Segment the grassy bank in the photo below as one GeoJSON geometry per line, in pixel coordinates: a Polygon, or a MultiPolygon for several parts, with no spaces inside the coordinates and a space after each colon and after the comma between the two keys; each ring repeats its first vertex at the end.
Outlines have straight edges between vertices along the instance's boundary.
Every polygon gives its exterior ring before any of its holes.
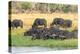
{"type": "Polygon", "coordinates": [[[12,35],[11,36],[12,42],[12,46],[24,46],[22,47],[27,46],[38,46],[45,47],[49,47],[54,48],[52,47],[57,47],[70,48],[77,48],[78,46],[78,40],[76,39],[72,39],[58,40],[51,39],[45,40],[41,40],[43,39],[37,40],[31,40],[31,37],[23,36],[23,30],[22,29],[18,29],[16,30],[12,30],[12,35]]]}
{"type": "Polygon", "coordinates": [[[61,40],[50,40],[52,39],[46,40],[32,40],[28,37],[18,36],[12,36],[12,46],[35,46],[48,47],[58,47],[71,48],[76,48],[78,44],[77,41],[77,39],[73,39],[61,40]]]}

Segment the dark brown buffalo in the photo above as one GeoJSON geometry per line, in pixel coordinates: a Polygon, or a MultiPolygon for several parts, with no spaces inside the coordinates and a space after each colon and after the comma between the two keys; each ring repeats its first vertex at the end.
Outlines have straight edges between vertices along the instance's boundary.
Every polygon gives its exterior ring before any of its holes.
{"type": "Polygon", "coordinates": [[[52,22],[50,26],[52,26],[56,25],[57,27],[57,25],[62,26],[64,23],[64,19],[60,18],[55,18],[52,22]]]}
{"type": "Polygon", "coordinates": [[[44,19],[37,18],[36,20],[35,18],[34,24],[33,22],[32,28],[37,27],[40,25],[40,26],[44,25],[45,28],[47,25],[47,21],[44,19]]]}
{"type": "Polygon", "coordinates": [[[23,21],[19,19],[14,19],[11,23],[11,27],[14,28],[18,28],[19,27],[23,28],[23,21]]]}
{"type": "Polygon", "coordinates": [[[71,27],[72,25],[72,21],[70,20],[64,20],[64,27],[71,27]]]}

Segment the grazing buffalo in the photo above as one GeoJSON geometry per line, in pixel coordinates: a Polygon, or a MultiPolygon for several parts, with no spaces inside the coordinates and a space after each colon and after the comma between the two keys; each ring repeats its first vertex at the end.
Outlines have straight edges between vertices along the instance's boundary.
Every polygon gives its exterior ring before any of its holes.
{"type": "Polygon", "coordinates": [[[49,32],[51,37],[57,39],[58,39],[60,34],[58,33],[60,33],[60,29],[56,27],[51,27],[50,29],[49,27],[49,32]]]}
{"type": "Polygon", "coordinates": [[[72,25],[72,21],[70,20],[64,20],[64,27],[71,27],[72,25]]]}
{"type": "Polygon", "coordinates": [[[18,19],[14,19],[11,23],[11,27],[14,28],[20,27],[23,28],[23,21],[18,19]]]}
{"type": "Polygon", "coordinates": [[[51,24],[50,26],[57,25],[62,26],[64,23],[64,19],[60,18],[55,18],[51,24]]]}
{"type": "Polygon", "coordinates": [[[44,25],[45,28],[47,25],[47,21],[44,19],[37,18],[36,20],[35,18],[34,24],[33,22],[32,28],[37,27],[40,25],[40,26],[43,25],[44,25]]]}
{"type": "Polygon", "coordinates": [[[49,31],[52,35],[53,33],[57,35],[58,35],[60,31],[59,28],[53,27],[52,26],[49,30],[49,31]]]}
{"type": "Polygon", "coordinates": [[[32,35],[32,39],[42,39],[42,36],[43,28],[34,28],[34,30],[32,31],[34,31],[32,35]]]}

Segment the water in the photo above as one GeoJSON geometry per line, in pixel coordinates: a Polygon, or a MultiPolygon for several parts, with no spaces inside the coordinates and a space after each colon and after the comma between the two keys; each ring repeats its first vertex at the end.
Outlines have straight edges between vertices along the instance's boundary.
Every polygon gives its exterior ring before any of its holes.
{"type": "MultiPolygon", "coordinates": [[[[52,48],[40,47],[12,47],[12,53],[15,54],[19,53],[23,53],[36,52],[41,52],[50,51],[61,50],[65,50],[65,48],[52,48]]],[[[69,47],[68,49],[70,49],[69,47]]]]}

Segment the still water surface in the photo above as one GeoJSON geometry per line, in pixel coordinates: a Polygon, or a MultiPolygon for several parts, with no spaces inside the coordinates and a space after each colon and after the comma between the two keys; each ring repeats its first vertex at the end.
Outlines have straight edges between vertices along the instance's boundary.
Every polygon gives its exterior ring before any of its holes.
{"type": "Polygon", "coordinates": [[[63,50],[67,50],[71,48],[64,49],[66,48],[50,48],[44,47],[40,47],[34,46],[36,47],[12,47],[12,54],[24,53],[35,52],[43,52],[50,51],[63,50]]]}

